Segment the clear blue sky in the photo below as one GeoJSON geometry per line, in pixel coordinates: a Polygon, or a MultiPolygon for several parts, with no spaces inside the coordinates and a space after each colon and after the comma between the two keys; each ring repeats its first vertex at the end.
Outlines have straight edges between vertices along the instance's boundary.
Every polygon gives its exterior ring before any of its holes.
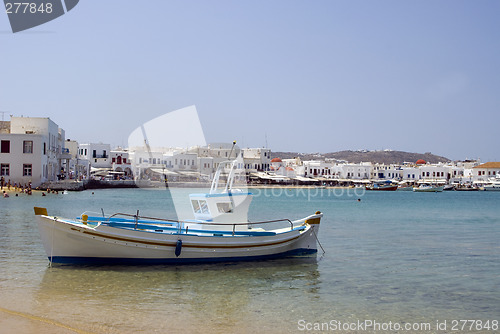
{"type": "Polygon", "coordinates": [[[195,104],[208,142],[229,142],[236,139],[242,147],[261,147],[267,144],[273,151],[329,152],[347,149],[390,149],[417,152],[430,152],[454,159],[480,158],[484,161],[500,161],[499,131],[500,115],[500,1],[439,1],[280,1],[166,1],[82,0],[74,9],[56,20],[24,32],[12,34],[6,14],[0,14],[0,109],[14,115],[49,117],[65,130],[67,137],[82,142],[106,142],[116,145],[126,145],[128,136],[137,126],[167,112],[195,104]]]}

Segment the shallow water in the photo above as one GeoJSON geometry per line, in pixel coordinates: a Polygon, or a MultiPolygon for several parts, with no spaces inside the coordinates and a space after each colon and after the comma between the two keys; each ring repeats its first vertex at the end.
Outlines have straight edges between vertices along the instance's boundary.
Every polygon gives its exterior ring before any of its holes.
{"type": "MultiPolygon", "coordinates": [[[[429,323],[433,332],[437,331],[436,322],[447,320],[446,332],[452,332],[451,321],[459,319],[500,320],[500,192],[455,192],[431,193],[394,192],[366,192],[350,190],[310,189],[254,189],[255,196],[249,216],[253,221],[285,217],[297,220],[320,209],[325,215],[321,223],[319,238],[327,254],[309,257],[255,262],[172,266],[56,266],[49,268],[33,217],[33,206],[45,206],[52,215],[74,217],[87,210],[110,213],[118,211],[132,213],[139,209],[143,215],[175,217],[169,192],[164,190],[119,189],[79,192],[42,197],[38,194],[0,199],[0,307],[34,316],[42,317],[80,330],[103,333],[162,332],[188,332],[193,333],[216,332],[299,332],[325,323],[329,326],[336,320],[346,323],[368,320],[384,323],[429,323]]],[[[349,332],[370,333],[373,328],[358,328],[349,332]]]]}

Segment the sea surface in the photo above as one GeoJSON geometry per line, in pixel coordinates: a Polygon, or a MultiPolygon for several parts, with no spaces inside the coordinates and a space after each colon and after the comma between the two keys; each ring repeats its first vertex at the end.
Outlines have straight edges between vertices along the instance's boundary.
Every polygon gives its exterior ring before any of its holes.
{"type": "Polygon", "coordinates": [[[500,192],[453,192],[431,193],[395,192],[367,192],[351,189],[253,189],[255,195],[249,216],[253,221],[280,218],[300,219],[318,210],[324,213],[319,232],[319,239],[324,250],[313,256],[264,261],[194,265],[135,266],[49,266],[34,219],[33,206],[47,207],[50,215],[75,217],[85,211],[134,213],[139,209],[141,214],[175,218],[174,208],[169,190],[108,189],[54,194],[0,198],[0,318],[4,309],[85,332],[104,333],[295,333],[311,332],[362,333],[467,333],[474,332],[497,333],[500,319],[500,192]],[[474,320],[472,328],[463,325],[459,320],[474,320]]]}

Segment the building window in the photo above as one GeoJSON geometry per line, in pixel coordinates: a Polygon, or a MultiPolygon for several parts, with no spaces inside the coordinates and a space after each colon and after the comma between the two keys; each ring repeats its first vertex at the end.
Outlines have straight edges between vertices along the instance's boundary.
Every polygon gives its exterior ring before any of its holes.
{"type": "Polygon", "coordinates": [[[10,153],[10,140],[2,140],[1,143],[0,153],[10,153]]]}
{"type": "Polygon", "coordinates": [[[92,157],[95,158],[97,157],[96,150],[93,150],[93,154],[92,157]]]}
{"type": "Polygon", "coordinates": [[[23,141],[23,153],[27,153],[29,154],[33,153],[33,141],[23,141]]]}
{"type": "Polygon", "coordinates": [[[23,176],[32,176],[32,165],[30,164],[23,164],[23,176]]]}
{"type": "Polygon", "coordinates": [[[44,141],[43,146],[43,154],[46,155],[47,154],[46,151],[46,144],[44,141]]]}
{"type": "Polygon", "coordinates": [[[10,168],[9,164],[1,164],[0,171],[0,175],[3,176],[9,176],[10,174],[10,168]]]}

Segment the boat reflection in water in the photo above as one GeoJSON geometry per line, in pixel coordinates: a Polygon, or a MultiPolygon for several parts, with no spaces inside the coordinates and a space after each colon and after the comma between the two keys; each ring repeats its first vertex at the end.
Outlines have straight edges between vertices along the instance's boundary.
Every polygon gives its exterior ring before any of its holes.
{"type": "Polygon", "coordinates": [[[275,295],[281,295],[280,309],[301,309],[297,302],[312,304],[320,300],[320,277],[316,259],[311,257],[290,258],[256,262],[235,262],[224,264],[133,266],[79,266],[63,265],[46,269],[35,296],[34,313],[64,324],[70,327],[91,332],[119,332],[154,331],[165,332],[170,331],[201,332],[241,332],[242,328],[258,330],[266,329],[275,332],[285,332],[296,328],[296,323],[289,318],[273,319],[276,314],[275,295]]]}

